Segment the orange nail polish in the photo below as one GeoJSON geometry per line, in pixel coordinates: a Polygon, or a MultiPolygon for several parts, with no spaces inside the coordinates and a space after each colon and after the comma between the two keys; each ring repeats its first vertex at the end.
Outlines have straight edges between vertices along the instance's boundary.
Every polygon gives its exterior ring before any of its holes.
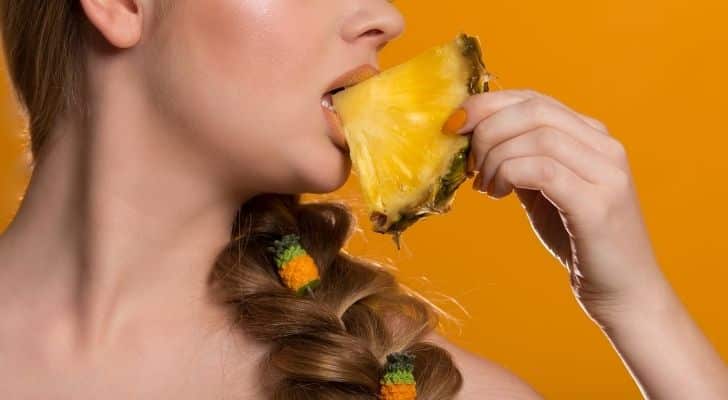
{"type": "Polygon", "coordinates": [[[442,128],[443,133],[452,135],[457,134],[460,129],[464,126],[467,120],[467,113],[464,108],[459,108],[453,112],[446,122],[444,124],[442,128]]]}

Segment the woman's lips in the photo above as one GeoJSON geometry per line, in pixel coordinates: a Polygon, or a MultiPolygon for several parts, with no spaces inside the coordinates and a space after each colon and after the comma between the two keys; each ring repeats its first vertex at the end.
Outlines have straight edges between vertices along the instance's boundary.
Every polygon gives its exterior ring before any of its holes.
{"type": "Polygon", "coordinates": [[[321,107],[324,113],[326,120],[330,127],[333,134],[332,137],[333,141],[343,150],[348,153],[349,149],[343,129],[341,121],[337,113],[325,105],[327,104],[332,105],[332,97],[330,93],[328,93],[321,99],[321,107]]]}
{"type": "Polygon", "coordinates": [[[340,118],[333,108],[332,96],[331,93],[357,84],[378,74],[379,70],[374,66],[367,64],[363,64],[345,73],[339,77],[330,84],[321,100],[321,106],[324,112],[326,120],[329,124],[333,133],[332,138],[335,143],[347,153],[349,153],[349,149],[346,138],[340,118]]]}

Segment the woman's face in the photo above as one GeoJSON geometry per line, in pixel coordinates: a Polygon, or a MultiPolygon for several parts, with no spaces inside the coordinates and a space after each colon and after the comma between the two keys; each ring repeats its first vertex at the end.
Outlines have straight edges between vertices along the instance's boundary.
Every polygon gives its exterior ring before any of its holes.
{"type": "Polygon", "coordinates": [[[329,127],[321,106],[321,98],[337,77],[363,64],[369,64],[378,68],[377,51],[386,42],[401,34],[403,27],[402,15],[386,0],[173,0],[173,7],[159,20],[150,19],[144,46],[144,80],[165,121],[171,122],[177,139],[208,159],[213,167],[234,185],[244,183],[257,191],[284,193],[323,193],[333,191],[346,181],[351,167],[348,157],[337,144],[337,136],[329,127]]]}

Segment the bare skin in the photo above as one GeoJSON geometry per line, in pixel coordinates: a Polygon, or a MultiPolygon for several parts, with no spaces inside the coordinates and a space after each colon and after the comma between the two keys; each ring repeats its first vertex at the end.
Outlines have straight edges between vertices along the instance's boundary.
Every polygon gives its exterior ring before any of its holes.
{"type": "Polygon", "coordinates": [[[462,106],[467,118],[460,128],[446,125],[445,133],[472,135],[473,150],[468,165],[468,170],[479,172],[472,187],[494,199],[499,199],[515,191],[534,231],[542,243],[568,272],[573,292],[584,311],[603,331],[629,370],[646,399],[728,399],[728,369],[719,355],[691,318],[660,270],[642,216],[625,148],[601,122],[579,113],[550,97],[530,90],[503,90],[469,97],[462,106]]]}
{"type": "MultiPolygon", "coordinates": [[[[402,17],[386,0],[307,1],[267,0],[178,1],[170,13],[160,20],[153,13],[155,0],[80,0],[85,12],[97,31],[88,54],[91,119],[85,123],[73,115],[62,115],[54,127],[51,140],[39,161],[17,215],[0,240],[0,397],[25,399],[266,398],[257,374],[257,362],[267,349],[229,326],[224,310],[210,300],[205,280],[213,260],[227,242],[233,214],[239,205],[257,193],[326,193],[344,185],[351,165],[328,128],[318,102],[325,89],[340,74],[364,63],[375,65],[377,50],[404,31],[402,17]]],[[[676,394],[685,389],[702,399],[727,397],[725,366],[669,290],[653,258],[629,185],[621,185],[609,204],[630,237],[625,241],[608,229],[574,238],[581,263],[573,263],[564,246],[566,229],[557,223],[535,228],[570,270],[579,269],[588,292],[577,291],[587,311],[609,336],[647,394],[655,398],[687,398],[676,394]],[[665,362],[657,348],[668,349],[674,362],[665,362]],[[672,379],[678,374],[691,384],[678,386],[672,379]],[[639,290],[626,278],[638,274],[639,290]]],[[[475,96],[465,104],[470,118],[462,132],[476,131],[477,170],[495,172],[496,191],[503,196],[512,185],[534,189],[518,192],[527,203],[542,205],[530,211],[535,221],[554,219],[554,212],[536,190],[552,193],[560,175],[534,176],[525,172],[545,170],[524,165],[501,168],[507,155],[544,154],[559,160],[552,147],[538,147],[528,138],[499,152],[489,138],[498,136],[502,146],[529,131],[522,121],[545,122],[570,136],[582,131],[594,137],[601,126],[592,121],[579,125],[565,123],[573,111],[553,107],[534,110],[517,107],[531,91],[475,96]]],[[[451,350],[466,379],[459,399],[536,399],[538,394],[514,374],[434,334],[430,338],[451,350]]],[[[563,206],[569,215],[581,215],[576,221],[608,222],[596,210],[571,207],[567,200],[563,206]]],[[[624,160],[581,152],[618,168],[624,160]]],[[[552,200],[580,198],[582,191],[553,196],[552,200]]],[[[558,136],[564,146],[573,145],[567,135],[558,136]]]]}

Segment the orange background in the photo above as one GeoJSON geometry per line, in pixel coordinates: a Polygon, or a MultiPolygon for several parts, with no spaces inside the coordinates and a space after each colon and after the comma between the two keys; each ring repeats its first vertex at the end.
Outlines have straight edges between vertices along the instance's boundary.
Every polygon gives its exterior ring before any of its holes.
{"type": "MultiPolygon", "coordinates": [[[[726,158],[728,71],[726,16],[728,5],[725,1],[619,0],[596,2],[569,0],[451,0],[447,2],[398,0],[394,2],[408,21],[404,35],[382,51],[381,67],[392,66],[435,44],[451,40],[458,31],[480,36],[487,66],[504,88],[532,88],[552,95],[576,109],[603,120],[627,147],[645,217],[662,267],[690,311],[724,357],[728,356],[728,313],[725,308],[726,263],[721,258],[728,218],[722,209],[728,194],[724,181],[728,173],[726,158]]],[[[497,201],[471,191],[469,180],[460,189],[450,215],[429,218],[412,227],[403,237],[403,249],[397,252],[389,238],[371,233],[358,196],[355,176],[343,189],[326,197],[346,199],[356,208],[363,231],[352,238],[348,251],[398,266],[401,279],[462,320],[462,327],[448,323],[446,333],[452,340],[511,369],[549,398],[638,399],[640,394],[602,333],[585,317],[570,293],[566,272],[539,243],[514,195],[497,201]],[[444,297],[453,296],[468,314],[444,297]]],[[[27,177],[20,157],[22,122],[4,81],[0,98],[0,228],[10,220],[27,177]]]]}

